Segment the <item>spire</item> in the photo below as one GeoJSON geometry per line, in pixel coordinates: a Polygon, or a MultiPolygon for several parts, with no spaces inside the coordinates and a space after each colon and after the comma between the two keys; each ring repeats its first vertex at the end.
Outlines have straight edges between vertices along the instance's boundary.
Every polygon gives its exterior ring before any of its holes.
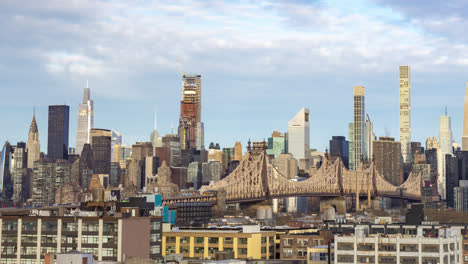
{"type": "Polygon", "coordinates": [[[32,121],[30,125],[30,128],[29,133],[38,133],[38,129],[35,117],[35,106],[33,112],[33,117],[32,121]]]}
{"type": "Polygon", "coordinates": [[[86,82],[86,87],[84,88],[83,101],[82,103],[85,104],[89,101],[87,100],[90,100],[90,89],[88,85],[88,79],[86,82]]]}

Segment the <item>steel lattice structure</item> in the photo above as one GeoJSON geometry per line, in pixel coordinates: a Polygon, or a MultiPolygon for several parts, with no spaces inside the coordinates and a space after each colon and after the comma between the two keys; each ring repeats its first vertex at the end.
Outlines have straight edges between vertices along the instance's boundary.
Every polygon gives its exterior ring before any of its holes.
{"type": "Polygon", "coordinates": [[[255,200],[263,200],[271,198],[277,198],[299,196],[320,196],[331,197],[360,194],[360,196],[401,197],[405,199],[417,200],[421,200],[422,173],[412,172],[407,179],[402,185],[398,186],[393,185],[378,173],[374,166],[373,162],[362,165],[357,171],[348,171],[341,160],[337,159],[333,163],[325,157],[321,167],[308,179],[300,182],[291,180],[281,174],[267,160],[266,152],[256,153],[248,152],[237,168],[232,173],[222,180],[206,188],[211,190],[226,191],[226,202],[231,202],[255,200]]]}

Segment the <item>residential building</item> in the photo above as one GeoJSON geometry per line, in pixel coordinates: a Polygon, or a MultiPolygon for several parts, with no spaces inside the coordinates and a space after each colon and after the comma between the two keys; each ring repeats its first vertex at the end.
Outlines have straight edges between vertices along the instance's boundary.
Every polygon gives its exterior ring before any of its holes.
{"type": "Polygon", "coordinates": [[[90,94],[90,89],[87,82],[86,88],[84,88],[84,91],[82,103],[78,107],[78,115],[76,141],[76,153],[81,153],[83,148],[84,144],[91,144],[90,134],[90,130],[94,127],[94,103],[92,99],[91,101],[90,94]]]}
{"type": "Polygon", "coordinates": [[[411,163],[411,100],[410,67],[408,66],[399,66],[399,91],[400,113],[400,134],[401,154],[403,158],[403,163],[411,163]]]}
{"type": "Polygon", "coordinates": [[[354,119],[352,132],[350,129],[350,136],[353,135],[352,146],[350,150],[350,154],[354,154],[350,158],[350,169],[353,170],[360,168],[361,160],[362,159],[366,158],[366,145],[367,147],[366,138],[366,132],[365,99],[365,88],[362,86],[353,86],[354,110],[354,119]]]}
{"type": "Polygon", "coordinates": [[[275,253],[275,245],[274,241],[275,235],[275,231],[260,231],[259,226],[243,226],[243,229],[184,229],[182,228],[170,230],[163,230],[162,251],[163,256],[171,254],[182,254],[184,258],[196,258],[201,259],[210,257],[214,259],[216,252],[227,251],[234,252],[234,258],[238,258],[245,259],[249,258],[258,260],[263,259],[274,259],[275,253]]]}
{"type": "Polygon", "coordinates": [[[288,153],[292,154],[294,158],[298,161],[299,168],[303,170],[309,170],[310,152],[310,146],[309,148],[310,140],[310,110],[307,108],[302,108],[295,116],[295,117],[288,122],[288,153]]]}
{"type": "Polygon", "coordinates": [[[200,150],[204,149],[204,128],[203,123],[201,120],[201,95],[202,91],[201,84],[201,75],[190,75],[184,74],[182,77],[182,93],[181,108],[179,126],[179,137],[181,140],[181,149],[194,148],[200,150]]]}
{"type": "Polygon", "coordinates": [[[289,234],[285,234],[279,235],[280,241],[280,260],[307,260],[307,255],[308,247],[328,246],[333,240],[333,235],[331,231],[322,231],[319,233],[309,233],[289,234]]]}
{"type": "Polygon", "coordinates": [[[375,140],[373,143],[374,155],[374,163],[377,170],[381,176],[382,176],[391,183],[397,186],[401,184],[403,180],[402,177],[402,165],[400,161],[400,142],[395,141],[393,137],[379,137],[379,140],[375,140]]]}
{"type": "Polygon", "coordinates": [[[349,139],[349,144],[348,142],[349,150],[349,165],[348,169],[351,170],[355,170],[355,166],[354,161],[355,163],[354,156],[354,151],[355,147],[354,140],[354,123],[349,123],[348,126],[349,135],[348,133],[349,139]]]}
{"type": "Polygon", "coordinates": [[[48,146],[47,157],[53,159],[68,159],[69,129],[69,106],[65,105],[49,105],[48,128],[48,146]]]}

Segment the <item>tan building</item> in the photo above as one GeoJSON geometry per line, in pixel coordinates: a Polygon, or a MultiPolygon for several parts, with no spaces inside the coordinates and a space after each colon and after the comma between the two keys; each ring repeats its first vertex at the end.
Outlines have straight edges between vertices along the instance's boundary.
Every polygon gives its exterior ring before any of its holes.
{"type": "Polygon", "coordinates": [[[184,258],[214,258],[217,252],[227,251],[234,252],[234,259],[274,259],[275,253],[275,244],[274,240],[275,236],[275,231],[260,231],[259,226],[245,226],[240,230],[203,229],[191,229],[163,230],[162,251],[163,256],[171,254],[183,254],[184,258]]]}
{"type": "Polygon", "coordinates": [[[297,161],[293,156],[292,154],[279,154],[277,158],[273,160],[273,165],[282,175],[287,177],[290,179],[295,178],[296,175],[297,177],[298,171],[298,166],[297,161]]]}
{"type": "Polygon", "coordinates": [[[234,155],[232,159],[233,160],[241,161],[242,159],[242,153],[243,153],[242,149],[242,145],[240,141],[238,141],[235,143],[234,150],[234,155]]]}
{"type": "Polygon", "coordinates": [[[400,142],[395,141],[393,137],[379,137],[379,140],[375,140],[373,143],[374,161],[377,171],[387,180],[391,183],[395,185],[400,185],[402,182],[402,165],[400,161],[400,142]]]}
{"type": "Polygon", "coordinates": [[[120,143],[115,143],[113,147],[112,158],[112,162],[120,162],[122,158],[122,147],[120,143]]]}
{"type": "Polygon", "coordinates": [[[411,94],[410,75],[410,66],[399,66],[399,91],[400,113],[400,119],[399,117],[400,125],[400,134],[401,150],[401,154],[403,158],[404,163],[411,163],[411,113],[411,99],[410,92],[411,94]]]}
{"type": "Polygon", "coordinates": [[[325,246],[332,242],[333,238],[333,235],[331,231],[323,231],[319,233],[315,233],[291,234],[280,235],[280,260],[307,260],[308,253],[308,247],[314,247],[325,246]]]}

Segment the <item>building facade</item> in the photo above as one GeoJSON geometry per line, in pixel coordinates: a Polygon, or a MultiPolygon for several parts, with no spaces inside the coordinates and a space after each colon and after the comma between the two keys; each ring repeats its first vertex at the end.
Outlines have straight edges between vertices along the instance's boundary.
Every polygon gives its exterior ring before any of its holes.
{"type": "Polygon", "coordinates": [[[373,142],[374,156],[374,163],[378,172],[387,180],[393,184],[397,186],[402,183],[402,165],[400,161],[400,142],[395,141],[393,137],[379,137],[379,139],[373,142]]]}
{"type": "Polygon", "coordinates": [[[344,136],[333,136],[331,140],[329,142],[329,153],[331,157],[335,156],[340,157],[344,164],[346,168],[349,168],[349,143],[345,138],[344,136]]]}
{"type": "Polygon", "coordinates": [[[350,141],[350,154],[350,168],[352,170],[359,168],[361,163],[361,159],[364,159],[366,154],[366,137],[365,102],[365,88],[362,86],[353,86],[354,115],[352,126],[352,132],[350,129],[350,135],[354,136],[352,142],[350,141]]]}
{"type": "Polygon", "coordinates": [[[76,153],[81,154],[84,144],[91,144],[90,137],[90,131],[94,126],[94,103],[92,99],[91,101],[90,94],[90,89],[87,82],[87,86],[84,90],[82,103],[78,107],[78,115],[76,141],[76,153]]]}
{"type": "Polygon", "coordinates": [[[48,140],[47,157],[53,159],[68,159],[69,129],[69,106],[65,105],[49,105],[48,126],[48,140]]]}
{"type": "Polygon", "coordinates": [[[410,75],[410,66],[399,66],[399,87],[400,117],[400,133],[401,153],[404,163],[411,163],[411,99],[410,92],[411,94],[410,75]]]}
{"type": "Polygon", "coordinates": [[[288,122],[288,153],[292,154],[299,164],[305,164],[301,169],[305,170],[309,170],[310,152],[310,110],[307,108],[302,108],[295,116],[295,117],[288,122]]]}
{"type": "Polygon", "coordinates": [[[94,128],[90,130],[89,135],[91,144],[93,160],[93,174],[110,174],[111,150],[111,132],[110,130],[94,128]]]}
{"type": "Polygon", "coordinates": [[[45,255],[49,253],[64,253],[76,250],[86,253],[92,253],[98,261],[123,261],[124,257],[140,257],[156,259],[161,259],[161,225],[162,217],[133,217],[129,218],[107,217],[100,218],[94,217],[78,217],[76,220],[72,217],[13,217],[2,216],[0,222],[2,229],[0,233],[1,245],[1,255],[2,263],[21,263],[34,264],[44,263],[45,255]]]}

